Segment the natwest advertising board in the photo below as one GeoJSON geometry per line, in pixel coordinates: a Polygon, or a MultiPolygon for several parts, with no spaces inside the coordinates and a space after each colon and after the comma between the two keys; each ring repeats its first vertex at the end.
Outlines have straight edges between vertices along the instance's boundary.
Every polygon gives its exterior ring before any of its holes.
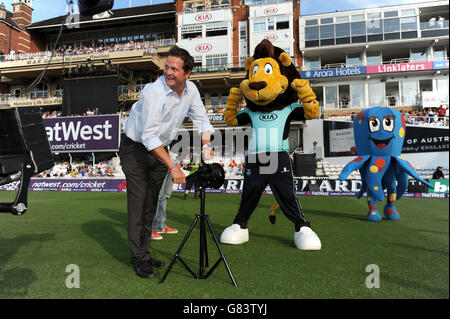
{"type": "Polygon", "coordinates": [[[390,73],[405,72],[416,71],[433,70],[433,61],[428,61],[426,62],[419,62],[405,63],[391,64],[387,64],[371,66],[366,66],[366,74],[383,73],[390,73]]]}
{"type": "Polygon", "coordinates": [[[117,151],[119,147],[120,135],[120,121],[118,113],[111,115],[86,116],[68,117],[44,118],[43,121],[52,152],[67,153],[74,152],[117,151]]]}

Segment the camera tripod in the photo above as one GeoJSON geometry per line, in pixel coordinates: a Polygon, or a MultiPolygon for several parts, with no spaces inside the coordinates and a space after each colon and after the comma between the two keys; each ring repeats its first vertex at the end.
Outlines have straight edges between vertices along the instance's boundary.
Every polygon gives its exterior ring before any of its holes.
{"type": "Polygon", "coordinates": [[[216,268],[222,260],[223,261],[234,286],[237,286],[236,282],[233,276],[230,268],[227,262],[218,240],[214,232],[208,215],[205,215],[205,185],[200,185],[199,189],[201,202],[200,207],[200,214],[197,214],[187,233],[178,249],[161,279],[159,283],[163,283],[175,262],[178,259],[193,276],[196,279],[207,279],[216,268]],[[199,268],[199,274],[194,273],[190,268],[183,260],[180,256],[181,251],[187,241],[198,221],[200,221],[200,245],[199,268]],[[208,257],[206,230],[206,223],[210,231],[221,256],[209,271],[205,275],[205,268],[209,268],[208,257]]]}

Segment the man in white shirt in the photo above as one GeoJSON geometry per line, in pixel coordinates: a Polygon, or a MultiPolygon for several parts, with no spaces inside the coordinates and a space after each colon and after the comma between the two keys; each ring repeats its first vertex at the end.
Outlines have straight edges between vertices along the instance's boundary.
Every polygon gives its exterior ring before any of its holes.
{"type": "Polygon", "coordinates": [[[204,156],[208,157],[214,154],[209,143],[211,134],[214,130],[210,123],[204,106],[201,100],[197,87],[188,79],[194,66],[194,61],[191,55],[185,50],[175,46],[169,51],[164,70],[164,75],[154,82],[146,85],[141,93],[140,99],[133,105],[129,116],[124,122],[122,139],[119,152],[122,168],[125,174],[127,183],[128,241],[132,256],[131,262],[137,275],[146,278],[151,278],[155,276],[153,267],[162,267],[165,263],[152,258],[148,250],[150,246],[153,220],[155,215],[160,189],[168,168],[175,183],[180,184],[185,184],[185,176],[179,164],[174,162],[167,151],[167,147],[174,138],[185,117],[189,116],[201,135],[204,156]]]}

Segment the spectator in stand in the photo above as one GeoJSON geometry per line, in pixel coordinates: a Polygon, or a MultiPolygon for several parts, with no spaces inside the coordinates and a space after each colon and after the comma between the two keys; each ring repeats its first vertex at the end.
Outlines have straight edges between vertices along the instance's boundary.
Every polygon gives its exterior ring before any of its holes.
{"type": "Polygon", "coordinates": [[[438,21],[439,28],[443,28],[444,26],[444,24],[445,18],[441,16],[439,16],[438,21]]]}
{"type": "Polygon", "coordinates": [[[434,17],[430,18],[429,23],[429,27],[434,28],[436,24],[436,19],[437,18],[434,17]]]}
{"type": "Polygon", "coordinates": [[[432,179],[445,179],[445,177],[443,172],[443,168],[442,166],[438,166],[432,176],[432,179]]]}
{"type": "Polygon", "coordinates": [[[446,110],[443,105],[440,105],[440,107],[438,111],[438,116],[442,118],[443,117],[445,116],[446,110]]]}

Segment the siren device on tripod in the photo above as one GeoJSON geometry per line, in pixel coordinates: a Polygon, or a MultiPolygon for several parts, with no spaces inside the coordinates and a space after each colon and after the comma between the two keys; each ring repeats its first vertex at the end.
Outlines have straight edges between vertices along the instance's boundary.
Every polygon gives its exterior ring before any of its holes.
{"type": "Polygon", "coordinates": [[[223,261],[234,286],[237,286],[236,282],[216,236],[208,215],[205,215],[205,192],[206,188],[213,188],[218,189],[223,185],[225,176],[224,170],[221,165],[216,163],[208,164],[204,163],[203,158],[202,159],[199,168],[196,172],[188,176],[187,179],[194,178],[196,183],[198,184],[200,195],[200,214],[197,214],[181,244],[176,252],[159,283],[163,283],[175,262],[178,259],[191,274],[196,279],[207,279],[220,263],[222,261],[223,261]],[[200,245],[199,268],[198,274],[191,270],[191,269],[183,260],[180,256],[182,250],[198,221],[200,221],[200,245]],[[206,269],[209,267],[206,232],[206,224],[208,226],[221,257],[205,275],[206,269]]]}

